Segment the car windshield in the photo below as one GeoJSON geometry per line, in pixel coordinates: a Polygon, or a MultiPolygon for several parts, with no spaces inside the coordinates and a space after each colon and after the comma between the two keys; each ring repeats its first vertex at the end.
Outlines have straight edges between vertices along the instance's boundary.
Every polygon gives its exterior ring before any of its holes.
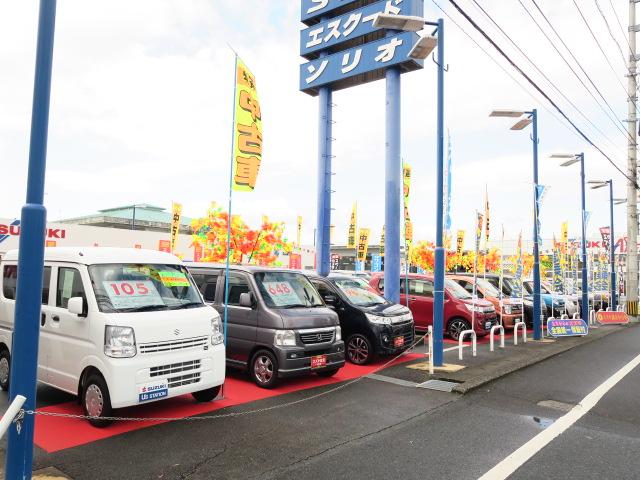
{"type": "Polygon", "coordinates": [[[493,286],[490,282],[482,278],[477,279],[478,286],[482,289],[484,296],[495,297],[499,297],[500,295],[498,289],[493,286]]]}
{"type": "Polygon", "coordinates": [[[367,287],[363,287],[361,282],[357,279],[340,279],[338,280],[334,280],[334,284],[340,289],[352,304],[359,306],[372,306],[387,303],[384,298],[372,292],[367,289],[368,284],[364,283],[367,287]]]}
{"type": "Polygon", "coordinates": [[[304,275],[298,273],[284,272],[259,272],[254,275],[259,290],[267,306],[274,308],[298,308],[317,307],[324,306],[322,299],[315,288],[304,275]]]}
{"type": "Polygon", "coordinates": [[[92,266],[88,269],[99,309],[103,312],[136,312],[201,307],[205,306],[191,277],[184,266],[163,264],[106,264],[92,266]]]}
{"type": "MultiPolygon", "coordinates": [[[[533,282],[529,281],[525,281],[524,284],[525,289],[529,294],[533,294],[533,282]]],[[[545,285],[541,284],[540,289],[542,294],[551,294],[551,292],[545,285]]]]}
{"type": "Polygon", "coordinates": [[[455,281],[447,279],[445,282],[446,289],[449,293],[451,295],[456,298],[461,299],[470,299],[472,298],[471,294],[455,281]]]}

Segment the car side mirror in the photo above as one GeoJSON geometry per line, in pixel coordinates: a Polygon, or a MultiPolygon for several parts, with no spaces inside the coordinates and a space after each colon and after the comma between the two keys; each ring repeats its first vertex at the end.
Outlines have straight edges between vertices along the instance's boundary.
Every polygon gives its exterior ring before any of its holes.
{"type": "Polygon", "coordinates": [[[247,292],[240,294],[239,301],[240,306],[250,308],[254,307],[253,306],[253,302],[252,298],[251,293],[247,292]]]}
{"type": "Polygon", "coordinates": [[[68,302],[68,309],[69,313],[77,315],[80,317],[87,317],[87,309],[86,300],[82,297],[71,297],[68,302]]]}
{"type": "Polygon", "coordinates": [[[334,307],[336,307],[338,303],[338,300],[336,296],[332,295],[327,295],[323,297],[324,302],[329,306],[334,307]]]}

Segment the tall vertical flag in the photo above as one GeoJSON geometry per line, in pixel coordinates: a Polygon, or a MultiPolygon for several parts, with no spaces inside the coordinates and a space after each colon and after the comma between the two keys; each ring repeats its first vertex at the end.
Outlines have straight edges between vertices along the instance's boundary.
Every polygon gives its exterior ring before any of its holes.
{"type": "Polygon", "coordinates": [[[380,251],[380,257],[384,258],[385,252],[385,227],[383,224],[381,235],[380,244],[380,248],[379,253],[380,251]]]}
{"type": "Polygon", "coordinates": [[[404,207],[405,229],[405,240],[408,247],[410,247],[413,239],[413,233],[409,210],[409,198],[411,182],[411,167],[407,164],[403,162],[403,193],[404,207]]]}
{"type": "Polygon", "coordinates": [[[568,243],[568,222],[566,221],[561,223],[561,229],[560,247],[561,257],[561,261],[560,259],[562,269],[565,270],[567,269],[568,243]]]}
{"type": "Polygon", "coordinates": [[[535,205],[537,222],[538,236],[537,241],[540,246],[542,243],[541,225],[540,214],[540,208],[542,204],[544,198],[550,187],[543,185],[536,185],[534,193],[535,193],[535,205]]]}
{"type": "Polygon", "coordinates": [[[363,266],[366,260],[369,242],[370,232],[370,228],[360,228],[359,231],[358,238],[357,255],[357,259],[363,266]]]}
{"type": "Polygon", "coordinates": [[[485,184],[485,247],[489,248],[488,245],[490,234],[490,211],[488,193],[488,188],[485,184]]]}
{"type": "Polygon", "coordinates": [[[260,167],[262,154],[262,121],[260,104],[258,98],[254,76],[239,57],[236,57],[236,87],[234,109],[234,142],[233,191],[254,191],[260,167]]]}
{"type": "Polygon", "coordinates": [[[474,274],[478,269],[478,258],[483,227],[483,221],[484,217],[482,213],[476,211],[477,217],[477,224],[475,242],[475,253],[474,270],[474,274]]]}
{"type": "Polygon", "coordinates": [[[461,255],[464,249],[465,231],[463,230],[458,230],[457,232],[456,245],[456,253],[457,255],[461,255]]]}
{"type": "Polygon", "coordinates": [[[516,266],[515,277],[517,281],[515,283],[515,287],[511,296],[518,297],[522,296],[523,292],[522,286],[523,274],[523,259],[522,250],[523,252],[522,243],[522,232],[520,232],[518,239],[517,245],[516,258],[516,266]]]}
{"type": "Polygon", "coordinates": [[[297,218],[297,246],[299,250],[301,247],[301,239],[302,227],[303,217],[298,215],[297,218]]]}
{"type": "Polygon", "coordinates": [[[356,249],[356,240],[357,218],[357,203],[353,203],[349,226],[347,247],[356,249]]]}
{"type": "Polygon", "coordinates": [[[173,253],[175,249],[180,226],[181,215],[182,209],[182,205],[173,201],[172,206],[172,217],[170,235],[170,251],[173,253]]]}
{"type": "Polygon", "coordinates": [[[451,136],[448,131],[448,141],[447,162],[445,166],[444,179],[445,180],[444,191],[445,198],[443,199],[444,203],[444,229],[446,234],[451,230],[451,217],[450,213],[451,209],[452,175],[452,159],[451,136]]]}
{"type": "Polygon", "coordinates": [[[560,249],[560,244],[556,242],[555,236],[554,234],[553,241],[553,253],[552,257],[553,275],[553,289],[554,293],[559,293],[564,294],[564,285],[561,266],[560,263],[561,250],[560,249]]]}

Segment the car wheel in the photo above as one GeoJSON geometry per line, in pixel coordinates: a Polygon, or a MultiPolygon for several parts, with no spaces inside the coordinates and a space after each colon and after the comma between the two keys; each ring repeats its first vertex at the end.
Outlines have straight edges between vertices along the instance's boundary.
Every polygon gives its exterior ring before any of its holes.
{"type": "Polygon", "coordinates": [[[82,403],[84,415],[89,417],[89,423],[98,428],[102,428],[112,423],[112,420],[103,417],[112,417],[112,410],[108,388],[104,379],[100,374],[93,373],[88,377],[83,386],[82,395],[82,403]]]}
{"type": "Polygon", "coordinates": [[[346,347],[347,355],[347,359],[352,363],[358,365],[364,365],[370,362],[373,356],[373,348],[371,342],[365,335],[359,334],[353,334],[348,338],[346,347]]]}
{"type": "Polygon", "coordinates": [[[252,379],[259,387],[269,389],[275,387],[278,382],[277,371],[278,373],[278,367],[277,360],[273,353],[267,350],[259,350],[252,358],[250,366],[250,372],[252,379]]]}
{"type": "Polygon", "coordinates": [[[455,340],[459,339],[461,333],[466,330],[470,330],[471,326],[467,320],[460,318],[455,318],[450,321],[448,325],[447,332],[450,337],[455,340]]]}
{"type": "Polygon", "coordinates": [[[328,370],[316,372],[318,376],[323,377],[331,377],[335,375],[339,370],[340,369],[330,369],[332,370],[328,370]]]}
{"type": "Polygon", "coordinates": [[[204,403],[209,402],[215,399],[219,395],[222,386],[220,385],[208,389],[190,393],[197,402],[204,403]]]}
{"type": "Polygon", "coordinates": [[[8,391],[9,387],[10,373],[10,354],[8,350],[4,349],[0,352],[0,388],[3,390],[8,391]]]}

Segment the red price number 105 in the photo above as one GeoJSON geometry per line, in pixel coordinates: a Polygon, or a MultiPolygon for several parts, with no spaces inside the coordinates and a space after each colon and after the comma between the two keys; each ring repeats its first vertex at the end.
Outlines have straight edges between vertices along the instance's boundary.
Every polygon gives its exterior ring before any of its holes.
{"type": "Polygon", "coordinates": [[[287,294],[291,293],[291,289],[289,287],[286,283],[274,283],[276,284],[271,284],[268,289],[268,290],[271,295],[278,295],[287,294]]]}
{"type": "Polygon", "coordinates": [[[110,284],[116,296],[125,295],[135,295],[133,294],[142,295],[149,295],[149,290],[144,283],[137,283],[134,285],[126,282],[118,283],[114,283],[110,284]]]}

